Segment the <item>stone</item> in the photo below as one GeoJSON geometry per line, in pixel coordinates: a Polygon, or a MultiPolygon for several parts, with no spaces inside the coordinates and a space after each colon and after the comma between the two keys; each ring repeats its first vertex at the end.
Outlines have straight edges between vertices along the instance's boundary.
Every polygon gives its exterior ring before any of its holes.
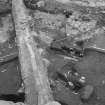
{"type": "Polygon", "coordinates": [[[80,97],[82,101],[87,102],[91,97],[94,91],[94,87],[92,85],[88,85],[82,88],[80,93],[80,97]]]}

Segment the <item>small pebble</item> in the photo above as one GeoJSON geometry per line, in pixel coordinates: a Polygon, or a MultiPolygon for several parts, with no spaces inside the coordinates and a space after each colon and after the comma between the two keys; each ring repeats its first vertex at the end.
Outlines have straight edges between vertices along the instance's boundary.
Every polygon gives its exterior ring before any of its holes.
{"type": "Polygon", "coordinates": [[[89,100],[91,97],[94,91],[94,87],[92,85],[88,85],[84,87],[83,87],[80,92],[80,96],[81,100],[85,102],[89,101],[89,100]]]}

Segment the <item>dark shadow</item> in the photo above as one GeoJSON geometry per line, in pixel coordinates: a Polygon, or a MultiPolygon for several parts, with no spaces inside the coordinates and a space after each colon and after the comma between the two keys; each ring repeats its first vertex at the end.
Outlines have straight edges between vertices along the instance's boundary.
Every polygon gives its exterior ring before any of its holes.
{"type": "Polygon", "coordinates": [[[25,93],[21,93],[17,95],[13,94],[2,95],[0,96],[0,100],[11,101],[12,101],[16,103],[17,102],[24,102],[25,100],[25,93]]]}

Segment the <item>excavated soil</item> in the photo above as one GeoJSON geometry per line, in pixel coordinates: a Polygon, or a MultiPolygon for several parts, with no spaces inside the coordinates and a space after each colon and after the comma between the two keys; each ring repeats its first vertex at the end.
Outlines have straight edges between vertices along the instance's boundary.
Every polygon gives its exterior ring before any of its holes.
{"type": "MultiPolygon", "coordinates": [[[[105,35],[105,20],[104,18],[105,14],[101,8],[89,7],[81,6],[74,3],[72,4],[64,4],[54,1],[47,1],[45,7],[42,6],[38,8],[37,5],[34,5],[26,0],[23,2],[27,1],[28,4],[25,4],[32,19],[29,22],[31,32],[36,32],[39,36],[34,36],[39,48],[43,49],[44,51],[42,55],[45,63],[47,67],[49,80],[54,97],[54,99],[58,101],[63,105],[105,105],[105,91],[104,93],[105,87],[105,66],[104,68],[105,62],[105,41],[104,43],[105,35]],[[90,97],[85,101],[81,99],[81,94],[85,91],[82,89],[86,86],[92,86],[94,91],[90,97]],[[79,81],[81,76],[85,77],[85,83],[82,83],[79,81]],[[65,65],[65,70],[64,68],[65,65]]],[[[12,22],[11,17],[9,14],[6,19],[5,16],[0,16],[0,32],[1,30],[0,37],[0,99],[12,100],[16,102],[17,100],[24,101],[23,96],[19,95],[18,91],[21,86],[22,80],[21,78],[20,67],[18,56],[18,51],[17,46],[15,40],[15,34],[12,22]],[[6,98],[10,96],[10,99],[6,98]]],[[[32,2],[35,4],[37,1],[32,2]]],[[[12,3],[8,5],[9,10],[10,9],[9,5],[12,3]]]]}

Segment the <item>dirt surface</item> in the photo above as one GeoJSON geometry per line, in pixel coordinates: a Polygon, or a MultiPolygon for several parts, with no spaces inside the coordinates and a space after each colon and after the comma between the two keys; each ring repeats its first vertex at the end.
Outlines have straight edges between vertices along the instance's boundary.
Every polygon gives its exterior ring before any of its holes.
{"type": "MultiPolygon", "coordinates": [[[[74,0],[75,1],[51,0],[40,1],[32,0],[33,1],[28,0],[24,0],[29,16],[29,21],[30,31],[34,38],[37,43],[37,46],[40,50],[44,64],[47,66],[49,80],[54,97],[54,99],[58,101],[63,105],[105,105],[105,74],[104,70],[105,60],[105,21],[104,16],[105,18],[105,12],[103,6],[99,6],[100,3],[96,1],[96,6],[92,5],[93,1],[90,1],[82,3],[78,1],[74,0]]],[[[15,33],[13,24],[11,14],[2,15],[2,14],[0,18],[0,95],[5,94],[18,94],[17,90],[21,87],[22,79],[21,80],[20,66],[18,56],[18,49],[16,44],[15,33]]],[[[10,10],[11,1],[8,1],[9,5],[7,6],[6,10],[10,10]]],[[[6,3],[2,4],[6,5],[6,3]]],[[[1,11],[5,11],[4,9],[1,11]]]]}
{"type": "Polygon", "coordinates": [[[29,9],[30,8],[34,10],[35,9],[39,9],[34,12],[33,10],[29,13],[32,18],[32,23],[30,20],[29,23],[31,27],[30,28],[33,32],[34,34],[34,30],[40,36],[35,36],[35,41],[37,41],[39,49],[43,49],[42,52],[43,59],[45,63],[48,67],[48,73],[49,79],[55,100],[59,101],[62,105],[104,105],[105,101],[104,90],[105,89],[104,84],[104,56],[105,58],[104,49],[104,18],[104,14],[101,9],[102,8],[88,7],[82,6],[75,4],[66,5],[58,3],[52,2],[48,2],[48,7],[44,8],[44,10],[40,9],[42,8],[37,8],[37,6],[34,8],[31,5],[30,7],[26,5],[29,9]],[[70,67],[63,68],[67,63],[70,67]],[[84,101],[83,97],[88,97],[85,101],[84,101]],[[84,88],[87,87],[91,86],[87,89],[84,88]],[[90,95],[86,93],[90,92],[90,95]],[[55,9],[56,7],[56,12],[54,11],[55,9]],[[82,94],[83,96],[80,95],[82,94]],[[83,98],[81,99],[82,96],[83,98]]]}

